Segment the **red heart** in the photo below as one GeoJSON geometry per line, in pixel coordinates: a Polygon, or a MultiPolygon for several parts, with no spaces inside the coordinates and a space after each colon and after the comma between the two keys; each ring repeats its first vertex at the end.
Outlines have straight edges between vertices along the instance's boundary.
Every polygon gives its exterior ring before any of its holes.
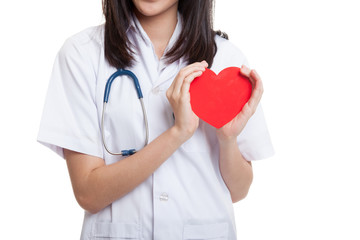
{"type": "Polygon", "coordinates": [[[251,96],[252,86],[248,78],[242,75],[238,67],[230,67],[223,69],[217,76],[211,69],[206,69],[201,76],[194,79],[190,86],[190,101],[193,111],[198,117],[216,128],[220,128],[230,121],[240,112],[251,96]]]}

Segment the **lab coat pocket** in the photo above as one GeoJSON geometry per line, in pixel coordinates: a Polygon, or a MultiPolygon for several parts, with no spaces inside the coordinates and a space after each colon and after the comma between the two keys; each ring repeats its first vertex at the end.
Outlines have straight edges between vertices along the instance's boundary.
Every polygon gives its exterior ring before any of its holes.
{"type": "Polygon", "coordinates": [[[207,239],[216,240],[227,240],[228,238],[228,233],[229,227],[227,222],[226,222],[221,223],[196,225],[185,225],[184,229],[183,240],[203,240],[207,239]]]}
{"type": "Polygon", "coordinates": [[[140,232],[137,224],[129,223],[115,223],[99,222],[95,222],[93,226],[91,239],[94,240],[103,240],[116,239],[120,240],[125,239],[139,239],[140,232]]]}

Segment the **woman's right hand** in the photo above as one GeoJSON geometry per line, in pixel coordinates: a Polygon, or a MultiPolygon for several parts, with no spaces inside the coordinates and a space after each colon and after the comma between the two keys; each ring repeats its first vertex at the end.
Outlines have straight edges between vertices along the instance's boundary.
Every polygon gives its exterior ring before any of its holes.
{"type": "Polygon", "coordinates": [[[190,95],[189,91],[191,82],[197,77],[199,77],[205,70],[208,65],[206,61],[198,62],[189,65],[180,70],[169,88],[166,93],[167,98],[171,105],[174,113],[175,119],[175,123],[173,127],[176,131],[185,141],[191,137],[197,128],[199,124],[199,119],[192,110],[190,103],[190,95]]]}

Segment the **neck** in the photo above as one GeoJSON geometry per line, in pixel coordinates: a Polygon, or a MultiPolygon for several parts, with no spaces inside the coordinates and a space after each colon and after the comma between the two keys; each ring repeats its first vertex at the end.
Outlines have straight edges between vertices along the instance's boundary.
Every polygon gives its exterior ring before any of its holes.
{"type": "Polygon", "coordinates": [[[146,16],[137,11],[135,11],[136,16],[138,19],[142,27],[150,39],[155,49],[156,54],[160,60],[164,52],[175,29],[177,22],[177,5],[174,5],[166,11],[160,14],[153,16],[146,16]]]}

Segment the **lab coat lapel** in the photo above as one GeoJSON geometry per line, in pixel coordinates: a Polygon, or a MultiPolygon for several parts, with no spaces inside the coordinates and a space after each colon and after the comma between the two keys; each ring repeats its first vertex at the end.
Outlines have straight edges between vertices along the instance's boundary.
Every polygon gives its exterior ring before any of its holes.
{"type": "Polygon", "coordinates": [[[181,66],[182,60],[180,59],[170,64],[166,64],[166,58],[164,58],[164,57],[169,50],[173,47],[181,33],[182,27],[181,17],[179,13],[177,17],[178,21],[174,31],[164,52],[164,55],[158,62],[157,70],[159,74],[158,80],[154,82],[154,87],[156,87],[162,84],[167,81],[173,81],[179,71],[183,66],[181,66]]]}
{"type": "Polygon", "coordinates": [[[141,69],[145,70],[146,73],[142,73],[147,76],[147,78],[150,82],[152,84],[157,81],[159,75],[157,71],[158,65],[158,61],[151,41],[142,27],[135,15],[134,14],[132,20],[130,23],[129,31],[133,32],[132,33],[132,42],[134,45],[136,54],[134,54],[136,65],[139,65],[141,69]]]}
{"type": "Polygon", "coordinates": [[[159,76],[159,74],[157,70],[158,66],[158,61],[156,58],[156,54],[154,54],[154,49],[153,51],[152,45],[147,44],[143,41],[138,41],[138,45],[139,49],[138,50],[138,54],[136,54],[137,58],[137,64],[139,64],[143,66],[141,68],[145,70],[149,80],[152,85],[158,80],[159,76]]]}
{"type": "Polygon", "coordinates": [[[154,87],[157,87],[164,84],[170,85],[173,81],[181,68],[182,68],[181,63],[183,61],[178,60],[177,61],[168,65],[167,65],[160,70],[160,72],[158,80],[155,82],[154,83],[154,87]],[[169,83],[166,82],[171,82],[169,83]]]}

